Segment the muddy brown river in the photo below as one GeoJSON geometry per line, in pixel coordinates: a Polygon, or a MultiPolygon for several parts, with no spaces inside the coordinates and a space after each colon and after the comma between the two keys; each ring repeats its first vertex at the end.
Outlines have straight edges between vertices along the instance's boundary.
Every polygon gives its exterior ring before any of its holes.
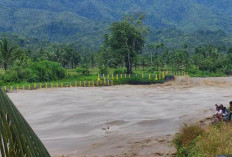
{"type": "Polygon", "coordinates": [[[90,88],[75,88],[45,89],[30,91],[24,91],[7,93],[23,115],[43,142],[52,156],[68,155],[69,156],[86,156],[90,157],[99,156],[142,156],[146,157],[153,156],[171,156],[175,149],[171,147],[171,139],[183,123],[195,122],[202,119],[209,117],[214,113],[214,104],[223,104],[228,106],[228,102],[232,100],[232,77],[222,78],[193,78],[181,77],[174,81],[159,85],[139,86],[127,85],[106,87],[90,88]]]}

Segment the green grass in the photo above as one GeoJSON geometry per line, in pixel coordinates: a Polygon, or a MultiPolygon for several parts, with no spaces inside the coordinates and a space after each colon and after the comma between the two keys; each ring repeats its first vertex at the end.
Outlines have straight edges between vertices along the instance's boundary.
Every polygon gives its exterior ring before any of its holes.
{"type": "Polygon", "coordinates": [[[197,124],[191,125],[184,125],[179,134],[177,134],[174,140],[174,143],[177,149],[178,155],[176,156],[181,157],[215,157],[218,155],[227,155],[232,153],[232,124],[230,123],[217,123],[219,124],[209,125],[207,128],[203,129],[198,125],[197,124]]]}

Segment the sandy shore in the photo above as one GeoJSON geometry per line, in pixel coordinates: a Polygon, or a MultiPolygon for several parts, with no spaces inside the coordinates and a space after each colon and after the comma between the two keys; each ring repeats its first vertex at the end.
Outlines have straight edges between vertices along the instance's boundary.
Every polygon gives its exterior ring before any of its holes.
{"type": "Polygon", "coordinates": [[[171,144],[171,139],[183,123],[194,122],[204,119],[210,116],[214,113],[214,104],[218,103],[227,105],[232,98],[232,78],[178,78],[177,80],[162,85],[140,86],[118,86],[95,88],[74,88],[52,89],[44,89],[32,91],[22,91],[15,93],[7,93],[10,97],[48,149],[52,156],[59,156],[62,154],[69,156],[85,157],[106,156],[110,157],[116,156],[120,157],[131,156],[145,157],[156,156],[173,156],[175,151],[171,144]]]}

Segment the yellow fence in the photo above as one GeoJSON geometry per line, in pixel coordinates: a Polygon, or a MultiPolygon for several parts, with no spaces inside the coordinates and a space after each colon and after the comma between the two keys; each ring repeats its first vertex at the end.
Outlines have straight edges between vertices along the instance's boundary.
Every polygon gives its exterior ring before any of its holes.
{"type": "Polygon", "coordinates": [[[164,80],[166,76],[188,76],[188,73],[182,72],[172,72],[165,71],[161,72],[158,72],[146,74],[147,75],[141,74],[133,74],[135,75],[127,74],[115,74],[117,75],[111,74],[98,74],[97,79],[95,80],[87,81],[83,81],[63,82],[43,83],[36,83],[23,85],[5,86],[2,88],[6,91],[21,90],[32,90],[45,88],[55,88],[74,87],[88,87],[107,86],[112,86],[116,84],[119,84],[117,80],[128,79],[132,78],[133,77],[140,78],[148,80],[153,80],[157,81],[160,80],[164,80]]]}

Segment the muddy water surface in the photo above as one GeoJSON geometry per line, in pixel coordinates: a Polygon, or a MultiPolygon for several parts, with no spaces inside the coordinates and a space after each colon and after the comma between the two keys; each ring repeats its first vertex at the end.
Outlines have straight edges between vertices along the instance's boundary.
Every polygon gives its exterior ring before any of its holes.
{"type": "Polygon", "coordinates": [[[188,78],[179,78],[175,81],[161,85],[141,86],[132,86],[128,85],[96,88],[74,88],[52,89],[46,89],[31,91],[25,91],[14,93],[8,93],[8,94],[25,118],[30,124],[53,156],[63,154],[71,156],[104,156],[108,155],[129,156],[169,156],[174,151],[170,144],[171,137],[176,133],[183,122],[194,122],[210,116],[214,113],[214,104],[218,103],[227,105],[232,98],[232,78],[196,78],[192,79],[188,78]]]}

